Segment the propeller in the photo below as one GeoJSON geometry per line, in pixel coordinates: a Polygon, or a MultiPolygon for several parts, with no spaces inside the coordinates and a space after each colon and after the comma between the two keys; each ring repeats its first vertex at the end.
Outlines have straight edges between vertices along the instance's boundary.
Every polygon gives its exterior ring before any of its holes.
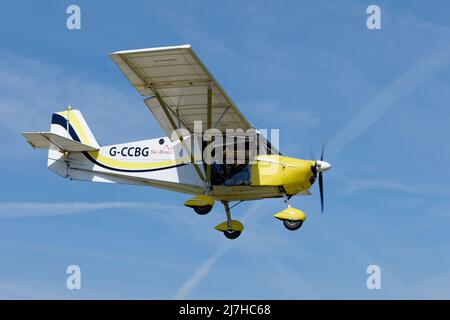
{"type": "Polygon", "coordinates": [[[320,195],[321,205],[321,212],[323,212],[324,208],[324,203],[323,182],[323,177],[322,173],[328,170],[332,167],[331,166],[328,162],[324,161],[323,162],[324,152],[324,146],[323,144],[320,160],[316,160],[313,168],[313,172],[316,177],[318,172],[318,178],[320,195]]]}

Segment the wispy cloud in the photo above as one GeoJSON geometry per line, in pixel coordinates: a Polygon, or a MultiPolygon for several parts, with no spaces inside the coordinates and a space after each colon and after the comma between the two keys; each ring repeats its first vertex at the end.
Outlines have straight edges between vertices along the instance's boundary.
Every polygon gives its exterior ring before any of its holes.
{"type": "Polygon", "coordinates": [[[417,295],[421,296],[425,299],[448,299],[450,291],[450,271],[445,271],[443,272],[437,272],[437,273],[425,276],[422,280],[417,283],[411,284],[410,290],[413,291],[413,290],[417,292],[417,295]]]}
{"type": "Polygon", "coordinates": [[[42,283],[34,283],[32,284],[23,282],[18,280],[14,281],[2,279],[0,286],[0,299],[10,300],[17,299],[61,299],[65,297],[61,292],[60,288],[49,288],[48,284],[42,283]]]}
{"type": "MultiPolygon", "coordinates": [[[[69,104],[82,111],[94,133],[101,144],[117,143],[135,137],[139,139],[151,137],[152,131],[160,133],[158,126],[136,92],[123,81],[123,87],[119,87],[117,83],[93,73],[86,72],[76,72],[46,62],[24,57],[0,54],[0,133],[3,138],[0,142],[2,150],[1,157],[7,157],[12,154],[17,155],[28,147],[20,133],[24,131],[44,131],[49,129],[51,113],[65,109],[69,104]],[[116,130],[117,124],[120,124],[120,130],[116,130]],[[143,133],[150,136],[142,136],[143,133]]],[[[125,80],[118,69],[117,70],[117,81],[125,80]]],[[[111,61],[111,71],[116,68],[111,61]]]]}
{"type": "Polygon", "coordinates": [[[34,279],[26,281],[22,279],[4,279],[0,279],[0,299],[5,300],[45,300],[78,299],[123,299],[123,293],[119,294],[112,292],[99,291],[95,289],[91,288],[88,290],[77,291],[79,290],[67,290],[64,285],[48,282],[44,282],[37,279],[34,279]]]}
{"type": "Polygon", "coordinates": [[[344,188],[342,188],[343,192],[348,193],[352,193],[375,189],[382,190],[386,190],[417,195],[450,195],[450,187],[440,184],[430,184],[422,183],[419,189],[414,183],[409,183],[406,181],[400,181],[393,178],[365,177],[356,177],[354,176],[350,179],[346,176],[335,174],[335,177],[339,180],[344,183],[344,188]]]}
{"type": "Polygon", "coordinates": [[[376,95],[370,99],[358,110],[353,118],[348,123],[329,143],[328,157],[333,158],[340,154],[350,142],[357,137],[384,115],[388,110],[397,105],[400,100],[413,92],[428,79],[437,73],[445,66],[450,63],[450,46],[447,45],[440,50],[430,55],[426,58],[413,66],[408,70],[393,81],[376,95]]]}
{"type": "Polygon", "coordinates": [[[172,211],[180,208],[173,206],[173,207],[161,204],[138,202],[116,202],[62,202],[58,203],[48,202],[0,202],[0,218],[22,218],[39,217],[58,216],[78,214],[83,214],[110,209],[132,209],[141,211],[150,212],[165,210],[172,211]]]}

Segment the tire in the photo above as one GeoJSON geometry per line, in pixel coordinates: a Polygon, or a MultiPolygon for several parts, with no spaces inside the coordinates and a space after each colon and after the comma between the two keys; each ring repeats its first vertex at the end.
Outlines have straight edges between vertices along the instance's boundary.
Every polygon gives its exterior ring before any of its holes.
{"type": "Polygon", "coordinates": [[[239,237],[241,233],[241,231],[227,231],[223,232],[226,238],[231,239],[235,239],[239,237]]]}
{"type": "Polygon", "coordinates": [[[297,230],[302,226],[303,222],[302,220],[296,220],[298,221],[290,220],[283,220],[283,223],[287,230],[293,231],[297,230]]]}
{"type": "Polygon", "coordinates": [[[212,207],[211,205],[207,205],[205,206],[199,206],[193,207],[194,210],[197,214],[201,215],[205,215],[209,213],[212,209],[212,207]]]}

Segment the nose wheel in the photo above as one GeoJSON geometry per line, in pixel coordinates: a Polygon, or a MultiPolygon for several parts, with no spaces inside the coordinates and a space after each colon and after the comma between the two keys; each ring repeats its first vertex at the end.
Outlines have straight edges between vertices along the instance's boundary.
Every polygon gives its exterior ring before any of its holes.
{"type": "Polygon", "coordinates": [[[291,231],[294,231],[299,229],[303,224],[303,223],[306,219],[306,214],[300,210],[297,209],[292,207],[291,206],[289,202],[289,198],[286,194],[285,197],[285,202],[287,203],[288,207],[282,211],[274,215],[274,217],[282,221],[285,228],[291,231]]]}
{"type": "Polygon", "coordinates": [[[291,231],[293,231],[297,230],[302,226],[303,222],[302,220],[294,221],[296,220],[283,220],[283,225],[284,223],[285,228],[291,231]]]}

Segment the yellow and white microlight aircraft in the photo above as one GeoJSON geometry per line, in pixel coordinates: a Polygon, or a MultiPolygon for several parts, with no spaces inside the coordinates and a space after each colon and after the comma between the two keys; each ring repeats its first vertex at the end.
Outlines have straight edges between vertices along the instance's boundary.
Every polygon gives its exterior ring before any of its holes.
{"type": "Polygon", "coordinates": [[[229,203],[268,198],[284,198],[288,208],[274,215],[289,230],[298,230],[306,219],[305,213],[288,205],[292,195],[310,195],[310,189],[318,176],[322,210],[323,212],[323,182],[322,173],[332,166],[323,160],[323,148],[320,160],[305,160],[282,156],[263,135],[251,125],[194,52],[190,45],[175,46],[113,52],[110,56],[140,94],[145,97],[144,102],[167,135],[166,137],[106,146],[99,145],[79,110],[69,107],[64,111],[52,114],[50,132],[28,132],[22,133],[34,148],[48,149],[48,168],[59,175],[71,179],[97,182],[130,184],[156,187],[194,195],[184,204],[200,215],[209,213],[217,200],[223,204],[227,220],[214,227],[230,239],[236,239],[244,229],[242,223],[231,218],[229,203]],[[243,149],[243,161],[227,161],[230,157],[235,160],[240,145],[243,149]],[[206,160],[205,149],[217,157],[206,160]],[[226,143],[221,139],[223,132],[227,132],[226,143]],[[250,152],[249,145],[256,145],[254,152],[250,152]],[[226,156],[225,161],[219,161],[223,158],[222,149],[226,156]]]}

